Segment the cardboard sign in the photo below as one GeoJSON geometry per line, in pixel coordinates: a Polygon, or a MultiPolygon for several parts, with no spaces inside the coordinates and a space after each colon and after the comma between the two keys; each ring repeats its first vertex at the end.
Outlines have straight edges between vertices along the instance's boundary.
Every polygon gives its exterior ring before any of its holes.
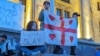
{"type": "Polygon", "coordinates": [[[24,10],[24,6],[20,5],[22,4],[17,4],[7,1],[0,1],[0,28],[4,28],[16,30],[22,30],[22,22],[24,21],[22,21],[24,10]]]}
{"type": "Polygon", "coordinates": [[[44,31],[23,31],[21,32],[20,45],[23,46],[29,46],[40,45],[44,45],[45,43],[45,36],[44,31]]]}

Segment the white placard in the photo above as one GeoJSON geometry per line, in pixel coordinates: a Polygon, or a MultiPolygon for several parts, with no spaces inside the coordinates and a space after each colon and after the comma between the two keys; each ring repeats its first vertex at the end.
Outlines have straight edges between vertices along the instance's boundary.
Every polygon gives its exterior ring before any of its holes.
{"type": "Polygon", "coordinates": [[[0,28],[4,28],[16,30],[22,30],[22,24],[23,20],[22,22],[24,11],[24,6],[20,4],[13,3],[8,1],[0,1],[0,28]]]}
{"type": "Polygon", "coordinates": [[[23,46],[29,46],[40,45],[44,45],[45,43],[45,36],[44,31],[23,31],[21,32],[20,45],[23,46]]]}

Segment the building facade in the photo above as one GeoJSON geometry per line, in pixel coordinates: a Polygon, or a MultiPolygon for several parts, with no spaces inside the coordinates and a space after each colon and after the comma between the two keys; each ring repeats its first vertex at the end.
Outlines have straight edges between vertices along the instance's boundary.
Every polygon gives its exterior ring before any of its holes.
{"type": "MultiPolygon", "coordinates": [[[[100,42],[100,1],[98,0],[48,0],[51,2],[51,6],[52,6],[54,7],[50,8],[52,12],[53,13],[57,15],[62,16],[66,18],[68,18],[72,17],[72,13],[75,12],[77,12],[81,15],[78,19],[78,38],[85,39],[83,38],[88,39],[92,39],[96,42],[100,42]]],[[[16,3],[20,3],[24,5],[25,7],[25,11],[24,16],[25,14],[24,20],[25,24],[24,22],[24,26],[25,28],[27,24],[30,20],[34,20],[38,22],[39,25],[38,16],[39,13],[43,7],[43,5],[42,5],[45,0],[9,0],[16,3]]]]}
{"type": "Polygon", "coordinates": [[[95,41],[96,42],[100,42],[100,0],[91,0],[91,12],[92,16],[91,14],[93,28],[93,34],[95,41]]]}

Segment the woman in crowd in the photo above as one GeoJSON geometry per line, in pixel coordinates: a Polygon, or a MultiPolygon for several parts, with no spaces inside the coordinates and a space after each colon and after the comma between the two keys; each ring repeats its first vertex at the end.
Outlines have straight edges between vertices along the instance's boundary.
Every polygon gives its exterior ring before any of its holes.
{"type": "MultiPolygon", "coordinates": [[[[22,50],[25,54],[29,56],[30,55],[39,54],[40,53],[44,53],[46,49],[46,47],[44,46],[24,46],[23,45],[22,50]]],[[[30,31],[37,31],[38,30],[37,25],[38,24],[34,21],[30,21],[27,26],[27,29],[25,30],[30,31]]]]}

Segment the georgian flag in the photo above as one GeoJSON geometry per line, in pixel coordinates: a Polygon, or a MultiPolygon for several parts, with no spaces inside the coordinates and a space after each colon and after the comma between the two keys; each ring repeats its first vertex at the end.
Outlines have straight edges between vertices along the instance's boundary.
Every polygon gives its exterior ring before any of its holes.
{"type": "Polygon", "coordinates": [[[49,12],[45,10],[44,11],[44,16],[45,22],[44,20],[45,24],[44,25],[46,37],[46,43],[49,44],[59,45],[72,46],[76,46],[77,44],[77,20],[73,18],[71,19],[65,19],[63,18],[50,13],[51,12],[49,12]]]}

